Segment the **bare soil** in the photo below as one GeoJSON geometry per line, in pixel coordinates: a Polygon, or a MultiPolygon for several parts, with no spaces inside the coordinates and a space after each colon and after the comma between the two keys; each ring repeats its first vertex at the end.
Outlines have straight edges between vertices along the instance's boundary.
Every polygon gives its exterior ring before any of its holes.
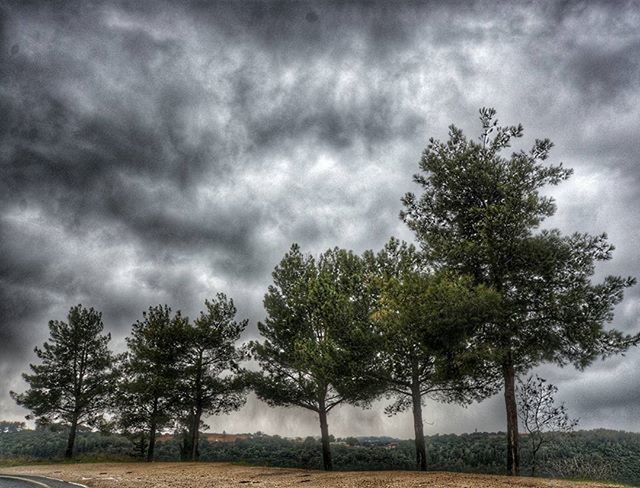
{"type": "Polygon", "coordinates": [[[83,484],[93,488],[203,488],[259,485],[257,488],[284,487],[295,487],[312,488],[318,487],[363,488],[419,487],[466,488],[488,487],[493,488],[524,487],[573,487],[600,488],[621,486],[613,484],[569,481],[522,477],[516,478],[503,476],[462,474],[443,472],[430,472],[424,473],[403,471],[355,472],[326,472],[295,469],[237,466],[227,463],[100,463],[96,464],[68,464],[27,466],[8,468],[4,473],[43,475],[83,484]]]}

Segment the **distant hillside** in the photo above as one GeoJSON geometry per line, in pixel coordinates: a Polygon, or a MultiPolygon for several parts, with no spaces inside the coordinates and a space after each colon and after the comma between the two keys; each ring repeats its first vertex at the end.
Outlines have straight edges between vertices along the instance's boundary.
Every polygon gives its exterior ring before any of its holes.
{"type": "MultiPolygon", "coordinates": [[[[640,485],[640,434],[600,429],[589,431],[579,431],[572,434],[550,434],[541,452],[537,472],[544,476],[579,479],[607,480],[640,485]]],[[[294,439],[260,434],[222,434],[211,433],[202,435],[201,460],[241,462],[259,465],[320,469],[322,463],[319,441],[312,437],[294,439]]],[[[427,438],[429,468],[433,470],[484,473],[504,473],[505,433],[474,433],[459,435],[434,435],[427,438]]],[[[333,440],[332,447],[335,468],[339,470],[410,470],[414,468],[415,455],[413,441],[381,437],[351,437],[333,440]]],[[[8,463],[15,459],[40,461],[60,459],[63,454],[66,440],[64,431],[24,431],[0,434],[0,462],[8,463]]],[[[104,435],[92,432],[80,432],[78,440],[79,460],[136,459],[137,454],[133,441],[118,435],[104,435]]],[[[157,447],[157,460],[174,461],[180,459],[180,441],[172,436],[163,436],[157,447]]],[[[523,475],[530,470],[527,436],[522,436],[523,475]]]]}
{"type": "MultiPolygon", "coordinates": [[[[250,434],[240,434],[218,433],[200,433],[200,441],[206,441],[210,443],[214,443],[221,442],[223,443],[234,442],[238,440],[250,439],[254,435],[250,434]]],[[[156,437],[156,442],[160,443],[173,441],[176,437],[172,434],[164,434],[156,437]]]]}

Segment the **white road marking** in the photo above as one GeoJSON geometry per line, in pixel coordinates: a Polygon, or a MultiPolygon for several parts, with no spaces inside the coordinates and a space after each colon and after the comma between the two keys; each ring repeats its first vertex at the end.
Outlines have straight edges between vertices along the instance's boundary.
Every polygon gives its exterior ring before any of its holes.
{"type": "Polygon", "coordinates": [[[0,479],[4,478],[5,479],[11,479],[31,483],[44,488],[51,488],[50,485],[37,481],[29,479],[16,476],[4,475],[0,475],[0,479]]]}
{"type": "Polygon", "coordinates": [[[43,475],[38,475],[38,476],[49,479],[55,481],[61,482],[77,486],[84,488],[88,488],[88,486],[79,483],[68,481],[66,481],[62,479],[51,477],[43,475]]]}

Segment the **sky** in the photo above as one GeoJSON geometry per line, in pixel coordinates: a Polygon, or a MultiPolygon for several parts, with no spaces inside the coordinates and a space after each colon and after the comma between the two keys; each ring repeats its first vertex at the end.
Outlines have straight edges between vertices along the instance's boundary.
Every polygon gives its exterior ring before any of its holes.
{"type": "MultiPolygon", "coordinates": [[[[48,320],[65,318],[70,306],[80,303],[101,310],[115,350],[122,350],[131,326],[148,306],[166,303],[192,317],[219,291],[234,298],[239,317],[251,320],[243,340],[257,339],[256,321],[264,319],[262,303],[273,269],[294,241],[313,254],[335,246],[356,250],[379,249],[392,235],[411,241],[414,237],[399,217],[402,194],[420,189],[411,181],[429,137],[444,139],[452,122],[473,138],[480,134],[478,108],[495,107],[502,124],[524,124],[523,149],[536,138],[549,137],[555,144],[550,160],[575,169],[572,178],[547,192],[557,200],[558,212],[542,226],[572,232],[607,233],[616,250],[612,260],[598,267],[596,280],[608,274],[640,277],[640,166],[640,2],[320,2],[0,1],[0,418],[22,419],[26,413],[8,395],[27,388],[20,376],[35,359],[32,348],[48,339],[48,320]]],[[[640,350],[631,350],[624,356],[596,362],[584,371],[543,364],[537,372],[559,387],[558,397],[584,429],[600,427],[640,431],[640,350]]],[[[316,416],[297,408],[270,408],[251,395],[241,411],[207,421],[213,431],[256,431],[291,436],[319,435],[316,416]]],[[[424,414],[427,434],[505,430],[504,400],[501,394],[466,408],[427,401],[424,414]]],[[[333,435],[387,435],[411,438],[413,426],[409,413],[386,418],[383,399],[367,410],[345,406],[331,412],[329,422],[333,435]]],[[[628,332],[640,331],[640,285],[628,290],[611,325],[628,332]]]]}

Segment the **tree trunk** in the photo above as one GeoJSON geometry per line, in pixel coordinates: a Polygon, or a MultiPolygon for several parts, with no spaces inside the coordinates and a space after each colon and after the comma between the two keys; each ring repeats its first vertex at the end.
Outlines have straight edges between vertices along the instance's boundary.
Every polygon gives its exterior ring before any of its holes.
{"type": "Polygon", "coordinates": [[[149,444],[147,452],[147,462],[153,462],[154,458],[155,443],[156,433],[156,422],[154,417],[151,422],[150,426],[149,439],[149,444]]]}
{"type": "Polygon", "coordinates": [[[324,470],[329,471],[333,470],[330,446],[328,426],[327,419],[327,413],[325,409],[324,400],[320,404],[319,415],[321,431],[321,435],[322,453],[324,470]]]}
{"type": "MultiPolygon", "coordinates": [[[[532,460],[531,477],[535,477],[536,468],[537,462],[537,453],[539,450],[542,444],[542,438],[541,436],[540,441],[537,445],[535,443],[535,439],[533,440],[532,445],[532,460]]],[[[539,435],[542,435],[541,431],[539,435]]]]}
{"type": "Polygon", "coordinates": [[[419,365],[419,361],[414,354],[412,361],[412,381],[411,385],[412,407],[414,423],[414,437],[416,453],[416,469],[422,471],[427,471],[426,447],[422,414],[422,400],[420,376],[419,365]]]}
{"type": "Polygon", "coordinates": [[[196,462],[199,458],[199,446],[198,448],[199,440],[199,431],[201,415],[202,415],[201,409],[197,408],[193,418],[191,437],[191,460],[196,462]]]}
{"type": "Polygon", "coordinates": [[[157,421],[157,398],[154,401],[153,409],[151,417],[149,437],[149,444],[147,454],[147,462],[153,462],[154,458],[155,443],[156,439],[157,421]]]}
{"type": "Polygon", "coordinates": [[[198,446],[199,440],[199,433],[200,421],[202,413],[202,409],[203,401],[202,397],[203,393],[202,381],[205,372],[203,364],[203,358],[204,350],[200,348],[198,355],[195,372],[196,378],[194,392],[194,403],[192,413],[192,425],[190,435],[190,440],[191,444],[190,449],[190,461],[196,461],[199,457],[199,450],[198,446]]]}
{"type": "Polygon", "coordinates": [[[65,459],[71,459],[73,456],[73,452],[74,448],[77,429],[77,417],[74,416],[71,423],[69,431],[68,440],[66,449],[65,454],[65,459]]]}
{"type": "Polygon", "coordinates": [[[415,438],[416,458],[416,469],[423,471],[427,471],[426,446],[422,415],[422,407],[420,389],[419,391],[419,385],[413,387],[412,395],[415,438]]]}
{"type": "Polygon", "coordinates": [[[519,452],[518,418],[517,413],[517,407],[515,391],[515,372],[510,355],[504,366],[505,398],[507,421],[507,474],[514,476],[518,476],[520,467],[519,452]]]}

